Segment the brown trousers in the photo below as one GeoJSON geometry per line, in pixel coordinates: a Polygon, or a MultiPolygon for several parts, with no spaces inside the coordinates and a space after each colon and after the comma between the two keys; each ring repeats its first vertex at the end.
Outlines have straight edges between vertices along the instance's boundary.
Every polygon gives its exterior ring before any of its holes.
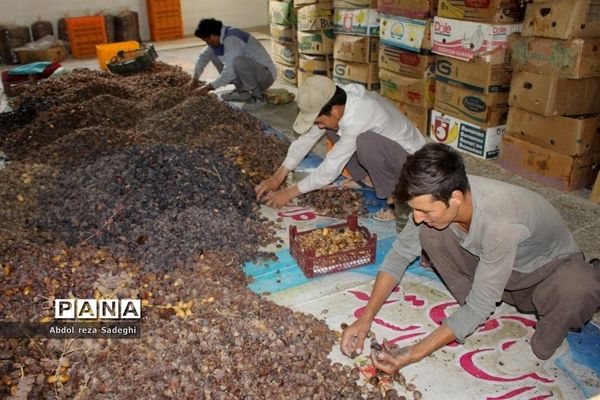
{"type": "MultiPolygon", "coordinates": [[[[353,180],[358,181],[363,179],[368,175],[371,179],[377,198],[381,199],[385,199],[393,193],[398,182],[402,168],[409,154],[396,142],[383,136],[371,131],[367,131],[358,135],[357,142],[357,150],[345,166],[348,170],[353,180]]],[[[334,131],[328,130],[327,133],[328,138],[335,143],[339,140],[339,137],[334,131]]]]}
{"type": "MultiPolygon", "coordinates": [[[[534,353],[541,359],[549,359],[571,330],[575,330],[591,319],[594,313],[600,306],[600,273],[584,260],[580,253],[551,261],[531,273],[524,273],[513,271],[504,289],[502,300],[516,307],[518,311],[525,313],[535,313],[538,318],[535,330],[530,342],[534,353]]],[[[449,290],[459,303],[463,305],[471,289],[479,258],[460,247],[458,236],[449,229],[440,231],[423,225],[420,229],[420,238],[423,249],[427,254],[436,270],[449,290]]]]}

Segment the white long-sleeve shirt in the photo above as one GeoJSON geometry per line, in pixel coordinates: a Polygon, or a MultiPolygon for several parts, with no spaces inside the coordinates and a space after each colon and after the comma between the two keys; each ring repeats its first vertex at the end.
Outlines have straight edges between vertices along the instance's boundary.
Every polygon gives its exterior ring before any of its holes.
{"type": "MultiPolygon", "coordinates": [[[[376,93],[367,91],[362,85],[357,84],[339,85],[346,91],[347,97],[344,113],[338,124],[340,129],[336,132],[340,138],[317,168],[297,185],[300,192],[305,193],[326,187],[336,179],[357,149],[357,139],[360,134],[369,131],[379,134],[397,143],[411,155],[425,144],[424,138],[413,124],[388,100],[376,93]]],[[[291,144],[283,164],[288,170],[294,170],[326,131],[315,125],[306,133],[302,135],[291,144]]]]}
{"type": "Polygon", "coordinates": [[[234,28],[227,26],[223,26],[221,30],[220,40],[221,46],[217,48],[213,48],[208,46],[201,52],[195,66],[194,75],[196,81],[200,76],[209,62],[212,62],[215,66],[221,72],[218,78],[208,83],[215,89],[226,85],[232,82],[237,78],[233,66],[233,60],[240,56],[249,58],[267,67],[274,78],[276,77],[276,68],[268,53],[258,40],[248,33],[240,29],[234,28]]]}

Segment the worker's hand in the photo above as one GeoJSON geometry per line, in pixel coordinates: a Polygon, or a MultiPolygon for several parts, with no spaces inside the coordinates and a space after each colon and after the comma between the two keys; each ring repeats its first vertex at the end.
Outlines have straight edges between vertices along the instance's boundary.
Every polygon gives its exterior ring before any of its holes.
{"type": "Polygon", "coordinates": [[[362,354],[365,339],[370,329],[371,321],[363,318],[358,318],[355,322],[343,331],[340,346],[343,353],[347,356],[352,357],[353,353],[357,355],[362,354]]]}
{"type": "Polygon", "coordinates": [[[203,96],[207,94],[212,90],[213,90],[212,86],[208,84],[205,84],[193,90],[192,90],[191,94],[194,95],[199,96],[203,96]]]}
{"type": "Polygon", "coordinates": [[[274,192],[269,192],[264,195],[263,198],[264,203],[269,206],[275,208],[281,208],[287,205],[295,197],[289,193],[289,189],[285,189],[274,192]]]}
{"type": "Polygon", "coordinates": [[[192,91],[203,84],[201,81],[192,78],[191,82],[190,80],[188,87],[189,86],[190,91],[192,91]]]}
{"type": "Polygon", "coordinates": [[[265,195],[278,189],[281,184],[279,180],[274,177],[269,178],[263,181],[255,187],[256,199],[259,200],[265,195]]]}
{"type": "Polygon", "coordinates": [[[390,374],[394,374],[400,369],[418,360],[413,357],[413,346],[409,346],[407,347],[401,348],[393,355],[387,352],[372,350],[371,353],[371,359],[374,366],[386,373],[390,374]]]}

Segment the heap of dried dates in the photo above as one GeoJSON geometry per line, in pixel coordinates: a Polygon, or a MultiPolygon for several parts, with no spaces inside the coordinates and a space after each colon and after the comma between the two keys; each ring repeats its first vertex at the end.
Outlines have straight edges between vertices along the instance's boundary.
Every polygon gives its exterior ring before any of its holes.
{"type": "MultiPolygon", "coordinates": [[[[240,264],[259,255],[260,246],[272,240],[271,224],[259,217],[252,187],[273,172],[283,160],[288,143],[275,136],[264,135],[262,122],[211,97],[188,97],[189,76],[179,68],[157,63],[153,70],[124,78],[87,69],[43,82],[17,99],[12,113],[2,116],[0,147],[12,160],[0,173],[0,267],[0,319],[11,321],[51,321],[52,303],[55,298],[140,298],[143,306],[142,338],[119,341],[95,340],[20,339],[0,340],[0,397],[48,399],[63,398],[107,399],[167,398],[182,399],[287,398],[339,399],[382,398],[381,392],[357,384],[356,368],[331,363],[327,356],[338,337],[323,322],[272,303],[248,290],[240,264]]],[[[348,197],[344,202],[356,208],[356,200],[348,197]]]]}

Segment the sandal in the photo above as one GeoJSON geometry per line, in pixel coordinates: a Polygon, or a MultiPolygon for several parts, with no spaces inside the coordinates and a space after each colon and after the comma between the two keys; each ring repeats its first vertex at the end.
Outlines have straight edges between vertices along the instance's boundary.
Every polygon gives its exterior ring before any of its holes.
{"type": "Polygon", "coordinates": [[[395,212],[393,209],[389,208],[382,208],[376,212],[372,217],[376,220],[382,222],[386,222],[393,221],[396,219],[395,212]]]}

